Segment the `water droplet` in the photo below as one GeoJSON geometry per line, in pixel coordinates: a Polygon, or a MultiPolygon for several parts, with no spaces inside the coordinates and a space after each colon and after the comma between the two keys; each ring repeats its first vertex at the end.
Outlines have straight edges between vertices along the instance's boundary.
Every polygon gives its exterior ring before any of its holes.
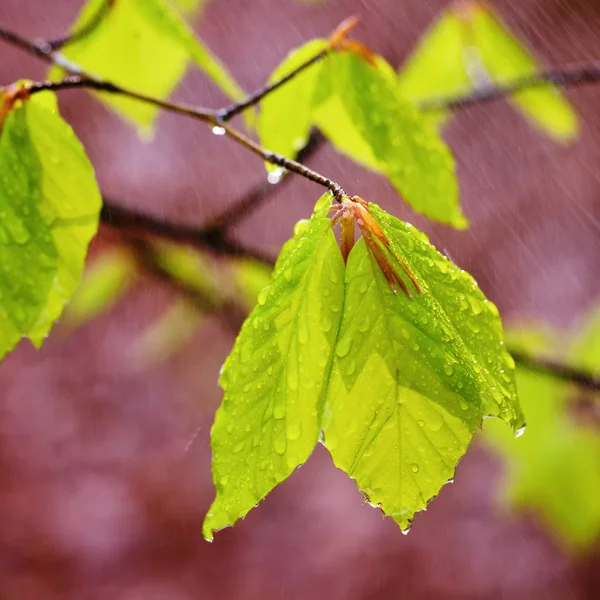
{"type": "Polygon", "coordinates": [[[339,342],[336,349],[336,353],[338,357],[342,358],[348,355],[350,351],[352,344],[352,339],[349,335],[339,342]]]}
{"type": "Polygon", "coordinates": [[[410,466],[413,473],[417,473],[419,470],[419,465],[415,463],[412,463],[410,466]]]}
{"type": "Polygon", "coordinates": [[[417,420],[417,422],[420,427],[424,427],[425,425],[425,421],[421,419],[417,420]]]}
{"type": "Polygon", "coordinates": [[[269,293],[269,287],[265,287],[259,294],[257,299],[258,303],[258,304],[263,305],[266,303],[269,293]]]}
{"type": "Polygon", "coordinates": [[[288,282],[292,282],[293,276],[293,271],[291,268],[287,268],[284,273],[284,277],[288,282]]]}
{"type": "Polygon", "coordinates": [[[447,376],[452,376],[454,372],[454,368],[448,363],[446,363],[443,368],[444,372],[447,376]]]}
{"type": "Polygon", "coordinates": [[[302,429],[300,423],[297,423],[293,424],[288,424],[287,431],[286,429],[286,434],[289,440],[296,440],[300,437],[302,429]]]}
{"type": "Polygon", "coordinates": [[[232,452],[235,454],[239,453],[244,449],[245,445],[245,441],[241,441],[232,448],[232,452]]]}
{"type": "Polygon", "coordinates": [[[226,475],[224,475],[220,477],[219,482],[222,486],[224,486],[228,483],[229,477],[226,475]]]}
{"type": "Polygon", "coordinates": [[[358,330],[363,333],[367,331],[370,325],[370,319],[368,315],[367,314],[361,321],[358,327],[358,330]]]}
{"type": "Polygon", "coordinates": [[[526,427],[524,424],[523,426],[517,429],[515,433],[515,438],[519,438],[520,437],[525,433],[526,427]]]}
{"type": "Polygon", "coordinates": [[[335,284],[336,283],[338,282],[338,278],[336,273],[334,271],[330,271],[329,276],[331,282],[335,284]]]}
{"type": "Polygon", "coordinates": [[[282,455],[284,454],[287,447],[287,443],[285,437],[278,437],[274,442],[273,446],[276,453],[282,455]]]}
{"type": "Polygon", "coordinates": [[[330,331],[332,327],[332,322],[331,320],[328,316],[324,315],[321,318],[320,323],[322,331],[326,333],[330,331]]]}
{"type": "MultiPolygon", "coordinates": [[[[462,410],[468,410],[469,407],[467,403],[464,398],[460,397],[459,398],[459,405],[462,410]]],[[[459,386],[462,387],[462,386],[463,385],[459,386]]]]}
{"type": "Polygon", "coordinates": [[[218,126],[213,126],[212,131],[213,134],[216,135],[220,136],[225,135],[226,131],[224,127],[218,126]]]}
{"type": "Polygon", "coordinates": [[[287,381],[288,387],[291,391],[296,391],[298,388],[298,373],[296,368],[288,367],[287,377],[287,381]]]}
{"type": "Polygon", "coordinates": [[[269,183],[275,185],[279,183],[282,177],[285,170],[284,169],[280,167],[272,171],[268,174],[267,179],[269,183]]]}

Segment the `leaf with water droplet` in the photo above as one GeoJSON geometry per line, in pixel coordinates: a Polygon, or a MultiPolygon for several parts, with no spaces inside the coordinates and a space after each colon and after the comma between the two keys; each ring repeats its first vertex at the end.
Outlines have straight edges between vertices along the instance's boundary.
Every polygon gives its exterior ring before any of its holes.
{"type": "Polygon", "coordinates": [[[0,357],[11,349],[26,334],[38,348],[74,292],[79,282],[89,241],[97,229],[101,200],[93,169],[74,133],[59,115],[54,94],[45,92],[14,106],[5,117],[0,138],[0,211],[3,242],[0,246],[0,267],[2,271],[0,282],[2,312],[0,316],[0,357]]]}
{"type": "MultiPolygon", "coordinates": [[[[158,98],[167,98],[172,92],[184,75],[190,61],[197,65],[228,97],[235,101],[243,99],[245,94],[223,65],[196,36],[175,8],[166,0],[120,0],[115,2],[108,16],[88,34],[67,45],[62,51],[68,59],[79,65],[85,70],[123,87],[158,98]]],[[[99,98],[123,116],[139,125],[144,134],[152,133],[152,126],[159,109],[155,106],[118,95],[97,94],[99,98]]],[[[82,9],[74,26],[74,31],[83,26],[95,15],[106,0],[90,0],[82,9]]],[[[55,79],[60,77],[61,71],[53,67],[50,76],[55,79]]]]}
{"type": "Polygon", "coordinates": [[[397,77],[390,65],[382,57],[376,57],[376,67],[349,53],[330,55],[323,69],[329,75],[331,89],[336,93],[335,102],[324,101],[316,112],[318,126],[339,150],[372,168],[385,174],[405,200],[417,211],[433,219],[461,228],[466,227],[467,222],[460,209],[454,161],[452,154],[435,129],[399,91],[397,77]]]}
{"type": "Polygon", "coordinates": [[[230,525],[243,516],[299,465],[306,461],[317,441],[320,431],[324,398],[324,384],[330,366],[339,324],[343,297],[344,263],[327,215],[332,195],[328,194],[301,233],[286,244],[277,262],[268,291],[259,295],[259,303],[247,319],[223,368],[220,383],[224,390],[223,402],[217,413],[211,435],[213,454],[213,476],[217,493],[203,526],[204,537],[211,540],[214,531],[230,525]],[[254,432],[260,432],[261,442],[235,455],[234,448],[254,432]],[[228,433],[228,426],[233,422],[240,427],[228,433]],[[247,391],[243,391],[250,382],[257,383],[247,391]],[[222,484],[223,476],[228,476],[228,484],[222,484]],[[258,320],[262,326],[256,328],[252,325],[258,320]],[[263,325],[266,321],[271,325],[266,331],[263,325]],[[332,306],[337,306],[337,312],[330,311],[332,306]],[[244,427],[250,423],[250,433],[244,427]]]}
{"type": "Polygon", "coordinates": [[[517,430],[524,422],[516,397],[513,370],[508,370],[500,318],[489,310],[474,314],[461,309],[460,296],[483,304],[485,297],[470,275],[461,271],[436,250],[422,233],[370,204],[369,210],[389,242],[392,253],[407,265],[422,289],[422,295],[394,294],[363,239],[353,247],[347,263],[344,311],[329,382],[324,421],[325,444],[329,449],[336,465],[357,481],[360,488],[404,529],[409,527],[415,512],[422,510],[454,474],[455,468],[485,415],[498,415],[517,430]],[[482,334],[474,334],[467,322],[472,319],[478,321],[482,334]],[[369,316],[371,326],[364,332],[360,325],[369,316]],[[510,377],[508,383],[500,374],[501,369],[510,377]],[[438,266],[444,260],[445,268],[438,266]]]}

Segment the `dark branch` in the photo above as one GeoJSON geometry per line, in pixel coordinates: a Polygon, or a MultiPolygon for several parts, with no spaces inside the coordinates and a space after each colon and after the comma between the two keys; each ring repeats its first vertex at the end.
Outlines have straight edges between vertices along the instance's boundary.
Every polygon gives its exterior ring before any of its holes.
{"type": "Polygon", "coordinates": [[[105,0],[88,22],[83,25],[80,29],[75,31],[70,34],[51,40],[46,40],[40,43],[40,46],[47,49],[47,53],[54,52],[83,39],[95,31],[114,6],[116,0],[105,0]]]}
{"type": "Polygon", "coordinates": [[[150,234],[162,238],[181,243],[220,255],[243,258],[250,258],[266,264],[273,264],[273,259],[258,250],[250,249],[231,241],[224,231],[210,226],[206,228],[200,228],[170,223],[154,217],[118,206],[109,199],[104,196],[101,217],[102,222],[114,228],[126,231],[129,235],[141,239],[146,238],[150,234]]]}
{"type": "Polygon", "coordinates": [[[528,370],[563,380],[594,392],[600,392],[600,378],[596,377],[590,373],[551,359],[532,356],[526,353],[514,350],[510,352],[513,358],[518,365],[528,370]]]}
{"type": "Polygon", "coordinates": [[[455,110],[465,108],[477,104],[482,104],[502,98],[523,90],[544,86],[550,84],[564,88],[600,83],[600,61],[583,64],[569,65],[563,67],[550,69],[516,79],[501,85],[495,85],[485,86],[467,94],[452,97],[428,99],[417,103],[421,111],[427,111],[451,109],[455,110]]]}

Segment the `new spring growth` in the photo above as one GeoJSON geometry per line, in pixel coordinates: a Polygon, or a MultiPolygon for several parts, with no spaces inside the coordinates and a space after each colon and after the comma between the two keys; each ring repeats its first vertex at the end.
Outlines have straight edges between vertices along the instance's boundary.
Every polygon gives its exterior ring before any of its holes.
{"type": "Polygon", "coordinates": [[[394,253],[387,238],[369,211],[368,203],[358,196],[349,197],[345,196],[340,204],[332,205],[331,210],[335,211],[332,217],[332,227],[339,223],[341,227],[341,251],[345,264],[355,241],[355,222],[371,254],[376,261],[393,292],[397,294],[398,286],[411,299],[413,296],[407,284],[400,274],[398,267],[406,276],[418,294],[422,293],[421,287],[403,259],[394,253]]]}

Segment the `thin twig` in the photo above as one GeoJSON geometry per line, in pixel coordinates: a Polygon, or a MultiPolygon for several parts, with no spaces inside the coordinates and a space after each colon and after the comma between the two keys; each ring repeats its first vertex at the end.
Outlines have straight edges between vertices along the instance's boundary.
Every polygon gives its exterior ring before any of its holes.
{"type": "Polygon", "coordinates": [[[248,96],[244,101],[235,103],[228,107],[217,111],[217,117],[221,120],[225,122],[229,120],[246,109],[258,103],[266,96],[294,78],[309,67],[323,59],[330,52],[331,48],[327,47],[314,56],[297,67],[285,76],[278,80],[261,88],[248,96]]]}
{"type": "Polygon", "coordinates": [[[48,49],[48,53],[56,51],[76,42],[80,41],[92,33],[97,29],[114,6],[116,0],[104,0],[104,1],[90,20],[77,30],[71,33],[52,40],[46,40],[40,44],[48,49]]]}
{"type": "Polygon", "coordinates": [[[454,110],[461,109],[477,104],[484,104],[513,94],[524,90],[544,86],[549,84],[564,88],[600,83],[600,60],[584,64],[576,64],[550,69],[526,76],[498,85],[485,86],[466,94],[449,97],[427,99],[417,103],[421,111],[446,110],[450,109],[454,110]]]}

